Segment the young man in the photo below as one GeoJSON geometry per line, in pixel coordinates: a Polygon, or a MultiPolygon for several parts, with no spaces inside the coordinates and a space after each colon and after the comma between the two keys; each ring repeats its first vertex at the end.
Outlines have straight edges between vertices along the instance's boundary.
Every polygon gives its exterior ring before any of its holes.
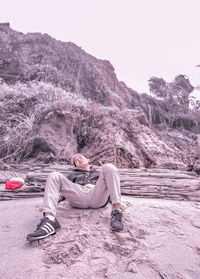
{"type": "Polygon", "coordinates": [[[32,241],[45,238],[57,232],[61,227],[56,217],[56,211],[60,196],[60,194],[66,198],[73,207],[82,208],[99,208],[104,206],[111,200],[112,204],[112,208],[110,226],[113,231],[122,231],[124,227],[122,220],[122,212],[125,208],[121,203],[120,181],[117,169],[113,164],[104,164],[99,172],[90,166],[88,158],[81,154],[77,154],[72,158],[73,163],[76,168],[70,174],[67,179],[63,174],[57,172],[53,172],[48,176],[45,188],[43,207],[43,213],[44,217],[38,225],[36,230],[32,233],[27,235],[27,240],[32,241]]]}

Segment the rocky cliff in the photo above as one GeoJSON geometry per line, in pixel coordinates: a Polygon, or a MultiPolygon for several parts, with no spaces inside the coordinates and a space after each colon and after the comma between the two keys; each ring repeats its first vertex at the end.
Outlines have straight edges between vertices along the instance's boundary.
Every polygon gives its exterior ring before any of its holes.
{"type": "Polygon", "coordinates": [[[0,24],[0,75],[6,82],[11,83],[18,81],[29,81],[36,80],[54,83],[56,85],[60,85],[68,91],[81,93],[86,98],[108,106],[113,104],[119,107],[131,105],[134,100],[133,96],[136,92],[126,87],[124,83],[118,81],[113,67],[109,61],[98,59],[93,56],[88,54],[78,46],[70,42],[64,42],[58,41],[46,34],[34,33],[23,34],[11,29],[8,24],[0,24]]]}
{"type": "Polygon", "coordinates": [[[1,80],[0,91],[1,129],[2,143],[0,147],[0,155],[2,159],[20,162],[25,160],[50,162],[55,161],[65,161],[69,162],[72,155],[77,152],[87,153],[93,163],[113,162],[120,167],[148,167],[161,166],[173,168],[184,168],[189,161],[185,153],[191,152],[189,148],[194,149],[200,124],[196,119],[188,124],[190,132],[195,127],[195,134],[188,133],[185,142],[169,125],[168,109],[164,104],[145,94],[141,95],[129,88],[122,82],[118,81],[113,67],[109,61],[98,59],[88,54],[75,44],[58,41],[46,34],[34,33],[25,34],[12,30],[8,24],[0,24],[0,76],[1,80]],[[161,129],[156,129],[163,124],[168,125],[161,129]]]}

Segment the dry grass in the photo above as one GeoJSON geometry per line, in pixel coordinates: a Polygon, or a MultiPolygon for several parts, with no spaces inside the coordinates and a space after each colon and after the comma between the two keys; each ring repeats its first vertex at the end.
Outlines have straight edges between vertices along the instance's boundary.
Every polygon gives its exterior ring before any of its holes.
{"type": "Polygon", "coordinates": [[[37,135],[39,124],[46,116],[48,113],[53,111],[57,113],[70,112],[77,113],[87,108],[91,108],[91,102],[86,100],[81,96],[77,94],[68,92],[51,84],[47,84],[42,82],[32,82],[27,84],[19,83],[9,86],[4,83],[0,84],[0,132],[1,136],[0,153],[1,162],[20,162],[21,159],[26,157],[30,153],[34,139],[37,135]]]}

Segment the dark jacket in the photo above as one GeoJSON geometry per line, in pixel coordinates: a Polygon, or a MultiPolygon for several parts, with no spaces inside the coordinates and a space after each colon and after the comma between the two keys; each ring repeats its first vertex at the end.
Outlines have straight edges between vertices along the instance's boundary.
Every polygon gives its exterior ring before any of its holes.
{"type": "MultiPolygon", "coordinates": [[[[87,184],[96,184],[97,181],[99,177],[100,172],[95,169],[92,165],[89,171],[78,168],[73,169],[71,173],[67,176],[68,179],[74,183],[75,183],[79,184],[83,186],[87,184]]],[[[110,200],[110,196],[109,196],[107,201],[106,202],[101,208],[106,206],[110,200]]],[[[61,201],[66,198],[61,197],[60,201],[61,201]]]]}
{"type": "Polygon", "coordinates": [[[101,173],[95,169],[92,166],[89,171],[78,168],[73,169],[71,173],[67,176],[68,179],[74,183],[75,183],[79,184],[83,186],[87,184],[96,184],[97,181],[99,177],[99,173],[101,173]]]}

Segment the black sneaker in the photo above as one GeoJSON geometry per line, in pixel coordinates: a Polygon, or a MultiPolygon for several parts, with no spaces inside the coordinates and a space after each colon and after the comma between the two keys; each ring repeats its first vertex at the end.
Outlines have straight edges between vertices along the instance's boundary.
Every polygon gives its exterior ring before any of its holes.
{"type": "Polygon", "coordinates": [[[45,216],[37,226],[36,230],[32,233],[27,235],[27,240],[29,241],[33,241],[43,239],[49,236],[55,234],[59,229],[60,231],[61,227],[57,219],[55,217],[55,220],[53,221],[46,217],[45,216]]]}
{"type": "Polygon", "coordinates": [[[122,231],[124,228],[124,226],[122,222],[122,211],[118,209],[113,209],[111,213],[111,215],[110,228],[114,231],[122,231]]]}

